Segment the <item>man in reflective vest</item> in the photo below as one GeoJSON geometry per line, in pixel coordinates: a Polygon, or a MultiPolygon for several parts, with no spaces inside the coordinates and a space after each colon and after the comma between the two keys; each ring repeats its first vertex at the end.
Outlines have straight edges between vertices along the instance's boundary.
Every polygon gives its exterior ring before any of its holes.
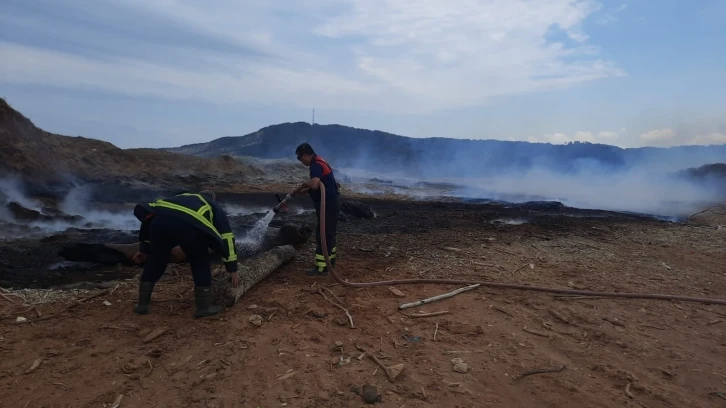
{"type": "Polygon", "coordinates": [[[213,305],[211,288],[212,278],[208,255],[210,248],[221,255],[226,269],[231,276],[233,286],[237,288],[239,281],[237,270],[237,253],[234,236],[226,213],[215,201],[215,193],[208,191],[204,191],[198,194],[184,193],[150,203],[138,204],[134,210],[134,214],[142,223],[139,232],[139,251],[132,260],[138,264],[146,262],[140,279],[138,305],[133,309],[136,314],[147,314],[151,297],[155,284],[164,274],[169,256],[174,247],[179,246],[184,253],[192,271],[195,286],[196,318],[214,315],[222,311],[223,306],[213,305]]]}
{"type": "Polygon", "coordinates": [[[295,196],[304,192],[308,192],[315,206],[318,222],[315,230],[317,247],[315,257],[315,266],[305,274],[309,276],[327,275],[327,268],[322,250],[320,231],[320,212],[321,194],[318,183],[323,183],[326,193],[325,233],[327,248],[332,267],[337,259],[337,253],[336,234],[338,218],[340,213],[340,199],[338,187],[331,167],[323,158],[317,155],[308,143],[303,143],[296,148],[296,155],[298,160],[310,169],[310,180],[305,181],[296,189],[285,197],[288,202],[295,196]]]}

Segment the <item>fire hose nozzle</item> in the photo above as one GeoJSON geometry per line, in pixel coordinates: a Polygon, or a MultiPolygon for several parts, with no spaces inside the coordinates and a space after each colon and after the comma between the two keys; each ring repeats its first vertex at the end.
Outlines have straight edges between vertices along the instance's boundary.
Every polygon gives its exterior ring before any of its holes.
{"type": "Polygon", "coordinates": [[[275,195],[278,201],[278,204],[271,210],[275,213],[277,213],[279,212],[281,208],[285,208],[284,205],[285,207],[286,200],[280,198],[280,195],[276,193],[275,195]]]}

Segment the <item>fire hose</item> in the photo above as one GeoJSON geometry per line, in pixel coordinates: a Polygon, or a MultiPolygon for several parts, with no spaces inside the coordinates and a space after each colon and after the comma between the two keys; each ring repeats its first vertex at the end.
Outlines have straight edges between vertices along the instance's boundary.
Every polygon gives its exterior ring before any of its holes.
{"type": "Polygon", "coordinates": [[[326,264],[334,280],[344,286],[358,288],[388,285],[419,284],[472,285],[476,284],[487,287],[503,289],[510,289],[582,296],[664,300],[670,300],[710,304],[726,305],[726,300],[661,294],[649,294],[618,292],[603,292],[555,288],[485,281],[454,279],[404,279],[368,282],[350,282],[343,279],[339,276],[331,264],[328,251],[325,230],[326,193],[323,183],[319,183],[321,198],[319,221],[321,242],[321,246],[326,264]]]}

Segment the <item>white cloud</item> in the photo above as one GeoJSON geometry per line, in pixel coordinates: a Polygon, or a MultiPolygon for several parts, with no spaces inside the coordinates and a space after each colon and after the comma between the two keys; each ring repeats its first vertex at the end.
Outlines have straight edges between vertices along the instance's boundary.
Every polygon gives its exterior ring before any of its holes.
{"type": "Polygon", "coordinates": [[[645,132],[639,136],[643,146],[669,147],[683,145],[707,145],[726,144],[726,134],[718,132],[701,133],[685,132],[679,132],[670,128],[662,128],[645,132]]]}
{"type": "Polygon", "coordinates": [[[640,138],[646,146],[672,146],[672,144],[676,139],[676,131],[670,128],[665,128],[663,129],[657,129],[646,132],[640,135],[640,138]]]}
{"type": "Polygon", "coordinates": [[[720,133],[714,132],[706,134],[702,135],[699,135],[691,139],[691,144],[701,145],[724,144],[726,144],[726,133],[720,133]]]}
{"type": "Polygon", "coordinates": [[[608,12],[604,14],[596,19],[596,23],[602,25],[606,25],[614,23],[618,21],[617,15],[623,12],[627,9],[628,5],[624,3],[619,6],[612,12],[608,12]]]}
{"type": "Polygon", "coordinates": [[[531,142],[540,142],[556,144],[564,144],[572,142],[585,142],[618,146],[623,148],[648,146],[657,147],[667,147],[683,145],[707,145],[726,144],[726,133],[716,131],[701,133],[690,131],[678,131],[671,128],[654,129],[635,136],[625,128],[621,128],[617,131],[602,131],[598,132],[586,131],[577,131],[573,133],[558,132],[529,137],[527,140],[531,142]]]}
{"type": "MultiPolygon", "coordinates": [[[[120,26],[122,15],[104,15],[101,4],[113,4],[119,7],[134,7],[144,15],[162,17],[178,22],[176,28],[185,27],[234,44],[258,47],[273,57],[249,59],[231,52],[204,51],[203,47],[180,49],[183,45],[140,43],[154,59],[129,56],[118,49],[118,57],[101,58],[64,52],[50,45],[51,49],[0,42],[0,80],[7,82],[93,88],[133,95],[150,95],[168,99],[189,98],[221,102],[242,102],[328,108],[368,109],[390,112],[419,113],[426,110],[459,108],[481,104],[491,97],[562,88],[585,82],[625,74],[615,63],[598,58],[599,48],[589,44],[582,23],[601,7],[595,0],[550,0],[534,2],[522,0],[452,0],[447,2],[431,0],[322,0],[284,1],[252,4],[230,0],[199,2],[191,0],[108,0],[99,2],[93,8],[98,27],[59,32],[58,35],[74,35],[74,41],[114,50],[108,33],[97,32],[107,18],[120,26]],[[554,27],[566,34],[575,46],[547,40],[554,27]]],[[[84,2],[69,1],[65,3],[83,7],[84,2]]],[[[135,21],[126,21],[128,27],[134,27],[135,21]]],[[[38,31],[45,26],[36,22],[38,31]]],[[[34,23],[19,19],[24,25],[34,23]]]]}

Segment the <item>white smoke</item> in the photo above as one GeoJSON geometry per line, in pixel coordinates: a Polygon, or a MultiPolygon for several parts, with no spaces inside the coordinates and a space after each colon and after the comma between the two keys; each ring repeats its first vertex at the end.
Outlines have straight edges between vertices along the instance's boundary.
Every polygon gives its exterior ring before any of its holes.
{"type": "Polygon", "coordinates": [[[82,216],[85,220],[85,222],[96,228],[103,228],[119,230],[131,230],[138,229],[140,224],[131,211],[123,213],[106,211],[90,207],[92,192],[91,188],[87,186],[78,186],[69,191],[65,198],[59,205],[59,210],[69,215],[75,215],[82,216]]]}
{"type": "Polygon", "coordinates": [[[131,230],[138,229],[139,223],[130,210],[124,213],[118,212],[113,212],[97,208],[91,205],[91,189],[85,186],[76,187],[72,189],[58,206],[58,210],[70,216],[79,216],[83,218],[76,221],[68,220],[56,215],[53,211],[46,211],[41,202],[28,196],[19,179],[9,178],[0,179],[0,221],[6,223],[2,228],[2,237],[18,237],[32,235],[47,235],[65,231],[70,228],[88,229],[97,228],[120,230],[131,230]],[[53,220],[38,220],[27,222],[16,219],[7,208],[7,203],[15,202],[28,209],[37,211],[46,216],[56,216],[53,220]]]}
{"type": "Polygon", "coordinates": [[[16,178],[7,177],[0,180],[0,198],[2,198],[2,206],[4,210],[9,202],[16,202],[26,208],[38,211],[41,211],[42,205],[39,201],[29,198],[26,193],[21,181],[16,178]]]}

